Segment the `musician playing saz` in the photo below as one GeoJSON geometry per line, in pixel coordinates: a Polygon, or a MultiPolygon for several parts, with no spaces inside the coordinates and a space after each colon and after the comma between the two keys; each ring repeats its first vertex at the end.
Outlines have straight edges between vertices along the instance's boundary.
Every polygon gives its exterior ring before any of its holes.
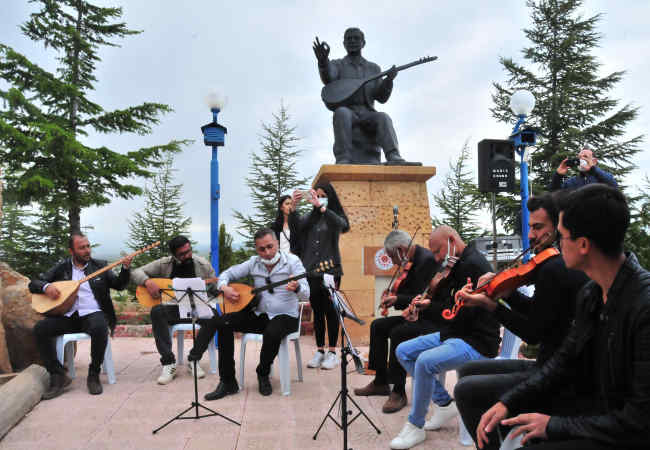
{"type": "MultiPolygon", "coordinates": [[[[66,370],[57,359],[54,339],[61,334],[83,332],[91,336],[90,362],[87,380],[87,387],[90,394],[95,395],[101,394],[103,390],[99,377],[108,340],[109,328],[112,335],[116,325],[116,317],[109,289],[124,290],[129,282],[129,267],[133,257],[125,257],[122,261],[122,269],[117,277],[110,269],[103,274],[81,284],[74,305],[63,316],[48,316],[35,324],[34,331],[39,352],[46,369],[50,375],[50,386],[41,399],[51,399],[60,395],[71,380],[66,374],[66,370]]],[[[72,233],[69,239],[69,250],[71,257],[65,259],[29,283],[29,290],[33,293],[44,293],[52,299],[57,299],[61,293],[51,282],[67,280],[79,280],[107,265],[106,261],[98,260],[91,257],[91,248],[88,238],[80,233],[72,233]]]]}
{"type": "MultiPolygon", "coordinates": [[[[509,330],[531,345],[539,344],[539,352],[536,360],[513,359],[474,361],[466,364],[458,370],[459,380],[455,387],[454,395],[459,410],[468,430],[475,430],[483,413],[511,388],[526,379],[553,355],[567,335],[574,317],[575,301],[578,291],[589,280],[583,272],[568,269],[559,253],[544,261],[536,267],[532,280],[535,290],[532,298],[516,290],[501,296],[505,302],[497,302],[498,298],[493,299],[484,294],[469,294],[472,288],[468,285],[461,291],[467,307],[475,306],[489,311],[509,330]]],[[[549,193],[529,198],[527,205],[529,212],[529,238],[531,247],[538,254],[552,245],[555,240],[559,214],[554,199],[549,193]]],[[[498,439],[495,432],[490,439],[491,443],[483,448],[499,448],[498,439]]],[[[478,280],[479,286],[495,274],[487,273],[478,280]]],[[[571,396],[572,392],[564,392],[563,396],[571,396]]]]}
{"type": "MultiPolygon", "coordinates": [[[[219,362],[219,370],[220,382],[214,391],[205,395],[205,400],[215,400],[238,392],[239,387],[235,377],[234,346],[234,331],[263,334],[263,340],[257,372],[260,393],[265,396],[272,394],[272,388],[269,378],[271,364],[277,355],[283,338],[298,329],[299,318],[298,301],[308,301],[310,292],[309,286],[305,278],[288,282],[286,285],[257,293],[259,301],[255,308],[248,306],[240,311],[213,317],[200,329],[194,347],[189,351],[188,361],[198,360],[205,351],[215,332],[218,332],[219,362]]],[[[305,269],[299,258],[292,254],[279,251],[279,245],[274,231],[267,227],[256,232],[254,236],[255,249],[257,254],[245,262],[231,267],[220,274],[218,286],[223,291],[226,301],[237,302],[240,296],[236,290],[228,286],[230,282],[250,275],[254,281],[254,287],[260,287],[304,273],[305,269]]]]}
{"type": "MultiPolygon", "coordinates": [[[[204,279],[212,278],[216,276],[215,272],[210,262],[197,255],[193,255],[191,243],[187,237],[179,235],[171,239],[168,244],[171,255],[156,260],[134,270],[131,275],[131,280],[137,285],[144,285],[153,299],[161,299],[162,303],[152,307],[150,313],[152,324],[152,332],[162,365],[161,375],[157,379],[158,384],[165,385],[171,382],[176,376],[176,360],[172,348],[172,339],[169,332],[169,326],[180,323],[191,323],[191,319],[179,317],[179,305],[172,303],[167,303],[173,296],[160,291],[159,287],[151,278],[193,278],[198,277],[204,279]]],[[[219,293],[216,285],[210,284],[205,287],[210,295],[215,296],[219,293]]],[[[206,374],[197,362],[197,378],[204,378],[206,374]]],[[[198,319],[198,324],[203,325],[207,319],[198,319]]],[[[194,364],[188,364],[188,369],[191,374],[194,364]]]]}
{"type": "MultiPolygon", "coordinates": [[[[374,134],[374,140],[383,150],[387,161],[398,162],[405,162],[400,155],[396,134],[390,117],[386,113],[376,111],[374,107],[374,100],[384,103],[389,99],[393,86],[393,81],[397,75],[397,70],[393,67],[385,78],[368,82],[349,99],[346,105],[336,108],[333,117],[333,124],[335,140],[334,149],[337,164],[348,164],[362,162],[355,157],[358,152],[353,146],[352,127],[359,124],[368,133],[374,134]]],[[[361,56],[361,52],[366,43],[364,33],[358,28],[349,28],[345,31],[343,43],[348,55],[342,59],[332,60],[328,59],[330,49],[326,42],[321,42],[316,38],[313,49],[318,62],[318,67],[321,80],[325,84],[341,79],[364,79],[369,76],[378,74],[382,71],[377,64],[368,61],[361,56]]]]}
{"type": "MultiPolygon", "coordinates": [[[[367,386],[353,390],[355,394],[360,396],[381,395],[389,396],[382,408],[383,413],[392,413],[400,410],[408,403],[405,390],[406,373],[395,357],[395,349],[398,344],[412,338],[435,331],[442,320],[440,315],[435,316],[426,311],[415,321],[408,321],[400,315],[375,319],[370,327],[369,369],[376,370],[375,378],[367,386]],[[391,393],[389,382],[395,384],[391,393]],[[387,344],[390,338],[390,350],[387,344]]],[[[439,267],[433,254],[428,250],[418,245],[411,245],[411,237],[403,230],[393,230],[385,238],[384,247],[386,252],[396,266],[408,261],[412,263],[404,279],[400,281],[396,292],[385,292],[382,296],[382,306],[403,310],[408,307],[413,297],[423,291],[439,267]]]]}

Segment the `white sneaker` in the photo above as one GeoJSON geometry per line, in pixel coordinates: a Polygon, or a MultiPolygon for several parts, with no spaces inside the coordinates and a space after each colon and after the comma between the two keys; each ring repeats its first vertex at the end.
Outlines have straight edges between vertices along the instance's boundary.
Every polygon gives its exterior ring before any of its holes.
{"type": "Polygon", "coordinates": [[[325,354],[319,351],[317,351],[312,359],[308,362],[307,367],[312,368],[319,368],[325,358],[325,354]]]}
{"type": "MultiPolygon", "coordinates": [[[[204,371],[201,367],[199,363],[201,362],[199,361],[196,362],[197,372],[197,378],[201,379],[205,377],[206,375],[204,371]]],[[[193,376],[194,362],[192,361],[188,361],[188,369],[189,373],[193,376]]]]}
{"type": "Polygon", "coordinates": [[[340,363],[340,358],[333,352],[327,352],[327,354],[324,359],[321,365],[321,369],[323,369],[328,370],[333,369],[339,365],[340,363]]]}
{"type": "Polygon", "coordinates": [[[408,449],[426,440],[426,432],[422,429],[414,425],[407,421],[397,437],[390,442],[390,449],[408,449]]]}
{"type": "Polygon", "coordinates": [[[447,422],[458,415],[458,411],[456,405],[453,400],[449,405],[445,406],[437,406],[433,415],[430,419],[425,422],[424,429],[427,430],[438,430],[447,422]]]}
{"type": "Polygon", "coordinates": [[[165,385],[171,382],[176,375],[176,363],[172,363],[167,365],[163,365],[161,374],[157,380],[158,384],[165,385]]]}

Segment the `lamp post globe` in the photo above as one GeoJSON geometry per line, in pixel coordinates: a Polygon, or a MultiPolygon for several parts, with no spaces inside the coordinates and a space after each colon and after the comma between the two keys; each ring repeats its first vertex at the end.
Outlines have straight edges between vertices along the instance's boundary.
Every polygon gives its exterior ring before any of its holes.
{"type": "Polygon", "coordinates": [[[535,105],[535,98],[531,92],[527,90],[519,90],[514,92],[511,96],[509,105],[512,112],[517,116],[528,116],[532,111],[535,105]]]}

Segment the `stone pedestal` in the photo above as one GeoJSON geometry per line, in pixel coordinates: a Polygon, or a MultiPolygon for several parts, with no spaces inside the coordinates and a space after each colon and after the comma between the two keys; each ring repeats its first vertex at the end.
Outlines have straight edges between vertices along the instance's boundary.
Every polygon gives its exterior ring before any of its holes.
{"type": "Polygon", "coordinates": [[[385,237],[392,230],[393,216],[393,206],[397,205],[399,209],[399,228],[412,234],[419,227],[414,243],[427,247],[431,230],[430,201],[425,182],[437,173],[435,167],[419,166],[345,165],[323,165],[313,183],[329,181],[336,190],[350,222],[350,232],[341,235],[339,243],[344,274],[341,287],[358,316],[367,323],[362,326],[346,320],[346,326],[356,344],[363,345],[369,342],[370,322],[380,316],[378,301],[395,268],[383,270],[375,264],[375,255],[382,249],[385,237]]]}

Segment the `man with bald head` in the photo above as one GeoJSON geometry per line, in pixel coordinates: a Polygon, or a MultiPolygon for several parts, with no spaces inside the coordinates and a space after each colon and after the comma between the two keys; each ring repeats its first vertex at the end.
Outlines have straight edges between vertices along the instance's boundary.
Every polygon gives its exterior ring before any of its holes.
{"type": "MultiPolygon", "coordinates": [[[[436,430],[458,414],[455,403],[437,377],[441,372],[456,369],[467,361],[496,357],[499,341],[499,325],[495,318],[481,308],[461,308],[454,318],[442,324],[440,331],[418,337],[402,343],[396,348],[396,356],[406,371],[412,375],[414,385],[412,405],[408,420],[399,434],[390,444],[393,449],[408,449],[426,440],[426,430],[436,430]],[[437,406],[433,415],[426,423],[425,419],[431,400],[437,406]]],[[[465,285],[469,278],[475,284],[480,276],[491,269],[487,259],[471,244],[467,245],[453,228],[445,225],[437,227],[430,235],[429,246],[437,262],[443,266],[443,272],[432,280],[432,299],[416,298],[414,302],[419,309],[431,309],[437,314],[441,314],[442,310],[453,306],[455,293],[465,285]]]]}

